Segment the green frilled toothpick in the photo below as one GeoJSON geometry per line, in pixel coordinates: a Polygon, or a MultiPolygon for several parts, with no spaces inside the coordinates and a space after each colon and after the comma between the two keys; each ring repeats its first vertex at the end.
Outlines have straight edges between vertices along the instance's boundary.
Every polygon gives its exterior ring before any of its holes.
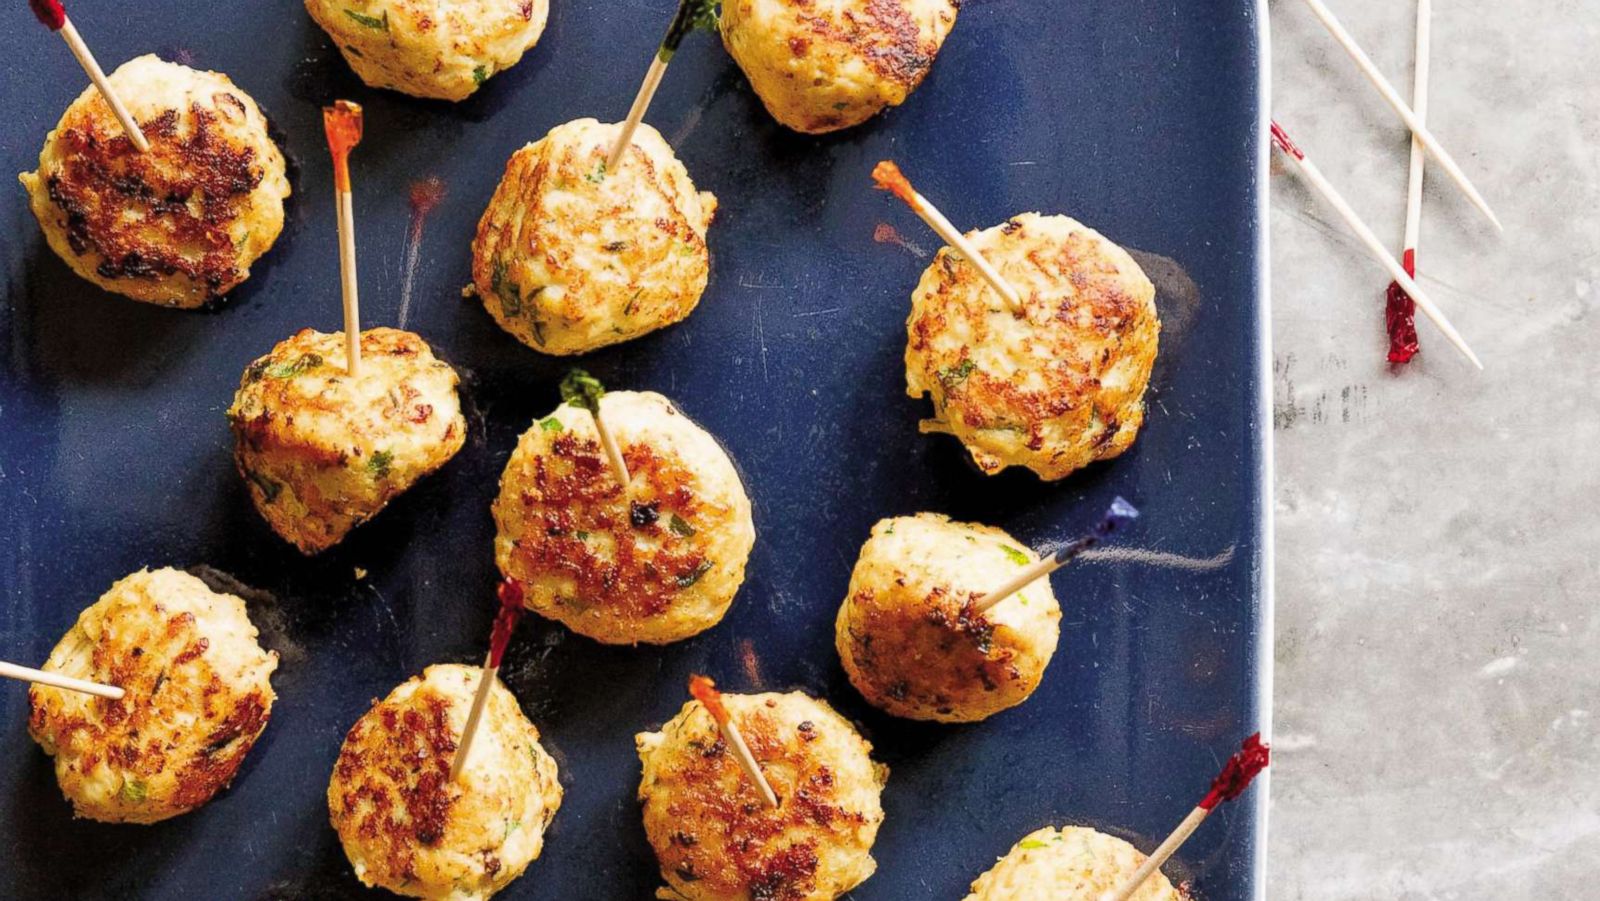
{"type": "Polygon", "coordinates": [[[630,475],[619,446],[605,423],[601,413],[601,400],[606,392],[601,382],[582,369],[573,368],[563,380],[559,389],[566,405],[586,410],[591,414],[603,448],[620,483],[626,489],[630,482],[630,475]]]}
{"type": "Polygon", "coordinates": [[[606,161],[606,171],[616,171],[623,154],[631,143],[635,132],[647,110],[670,62],[684,39],[690,32],[700,29],[714,31],[718,28],[720,0],[680,0],[678,9],[653,59],[622,128],[621,132],[606,161]]]}

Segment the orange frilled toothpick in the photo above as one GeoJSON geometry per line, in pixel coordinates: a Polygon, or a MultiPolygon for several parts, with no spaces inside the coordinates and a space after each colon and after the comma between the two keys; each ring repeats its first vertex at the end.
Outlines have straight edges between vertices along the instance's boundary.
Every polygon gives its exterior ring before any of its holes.
{"type": "Polygon", "coordinates": [[[352,378],[359,374],[361,360],[359,306],[353,212],[353,198],[348,163],[350,152],[361,140],[363,133],[363,111],[360,105],[349,101],[340,100],[323,109],[326,137],[333,161],[342,289],[347,371],[352,378]]]}
{"type": "Polygon", "coordinates": [[[982,276],[1013,310],[1022,310],[1023,303],[1020,295],[982,255],[970,241],[945,216],[914,188],[894,162],[886,160],[878,162],[871,173],[877,188],[889,191],[908,205],[937,235],[974,265],[982,276]]]}
{"type": "Polygon", "coordinates": [[[110,107],[133,145],[141,153],[149,149],[148,140],[110,83],[104,72],[69,18],[59,0],[29,0],[30,7],[39,21],[52,31],[61,35],[72,53],[110,107]]]}
{"type": "Polygon", "coordinates": [[[507,578],[499,584],[497,594],[500,605],[492,625],[490,647],[480,674],[480,680],[449,771],[449,778],[452,782],[458,777],[468,758],[475,734],[480,724],[488,696],[496,679],[512,634],[524,610],[524,595],[520,584],[515,579],[507,578]]]}
{"type": "Polygon", "coordinates": [[[42,685],[75,691],[112,700],[118,700],[125,696],[122,688],[67,676],[49,671],[22,666],[0,661],[0,677],[36,683],[42,685]]]}
{"type": "Polygon", "coordinates": [[[1270,747],[1262,741],[1258,732],[1245,739],[1240,751],[1230,757],[1204,797],[1183,821],[1118,889],[1101,897],[1101,901],[1127,901],[1170,858],[1217,806],[1238,797],[1270,762],[1270,747]]]}
{"type": "Polygon", "coordinates": [[[750,780],[757,788],[768,807],[774,809],[778,807],[777,796],[761,771],[742,735],[722,702],[721,695],[711,678],[700,675],[691,675],[688,684],[689,692],[705,707],[716,723],[723,738],[733,752],[735,758],[750,780]]]}

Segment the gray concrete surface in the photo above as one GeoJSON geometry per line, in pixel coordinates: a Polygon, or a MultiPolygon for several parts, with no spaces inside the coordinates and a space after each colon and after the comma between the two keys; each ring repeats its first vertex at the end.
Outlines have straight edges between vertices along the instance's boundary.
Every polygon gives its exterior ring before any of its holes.
{"type": "MultiPolygon", "coordinates": [[[[1436,169],[1427,190],[1420,258],[1421,281],[1481,355],[1488,370],[1477,374],[1424,322],[1423,355],[1397,375],[1385,364],[1380,291],[1388,281],[1325,206],[1276,160],[1271,188],[1277,462],[1277,632],[1276,735],[1268,895],[1273,899],[1600,899],[1600,361],[1600,83],[1592,58],[1600,42],[1600,1],[1499,2],[1435,2],[1431,125],[1496,208],[1508,231],[1499,238],[1436,169]]],[[[1406,132],[1299,0],[1275,0],[1272,7],[1275,113],[1381,236],[1401,239],[1407,146],[1406,132]]],[[[1328,0],[1382,68],[1409,96],[1415,7],[1407,0],[1328,0]]]]}

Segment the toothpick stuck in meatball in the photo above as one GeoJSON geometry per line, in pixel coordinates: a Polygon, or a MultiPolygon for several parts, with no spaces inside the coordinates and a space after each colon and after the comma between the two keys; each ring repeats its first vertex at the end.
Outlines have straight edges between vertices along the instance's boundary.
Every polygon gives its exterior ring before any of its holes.
{"type": "Polygon", "coordinates": [[[19,176],[50,246],[78,275],[103,288],[142,302],[181,308],[196,308],[234,289],[248,277],[252,264],[271,247],[283,228],[285,198],[290,194],[283,157],[256,102],[220,73],[195,70],[148,55],[127,62],[108,77],[151,145],[141,154],[127,137],[110,106],[94,87],[87,88],[68,108],[57,127],[47,135],[37,171],[19,176]]]}

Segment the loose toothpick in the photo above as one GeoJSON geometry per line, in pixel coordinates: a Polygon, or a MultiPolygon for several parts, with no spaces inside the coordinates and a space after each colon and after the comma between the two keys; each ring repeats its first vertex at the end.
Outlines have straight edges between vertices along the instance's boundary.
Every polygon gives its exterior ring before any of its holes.
{"type": "Polygon", "coordinates": [[[988,611],[1010,596],[1033,582],[1063,567],[1080,554],[1102,541],[1120,526],[1138,517],[1140,512],[1120,496],[1115,498],[1101,521],[1088,533],[1063,546],[1053,553],[1025,567],[1000,587],[986,594],[974,602],[974,610],[980,613],[988,611]]]}
{"type": "Polygon", "coordinates": [[[1217,806],[1241,795],[1257,774],[1270,763],[1270,747],[1260,741],[1260,733],[1255,733],[1245,740],[1240,751],[1230,757],[1206,794],[1194,809],[1129,878],[1116,891],[1101,895],[1101,901],[1126,901],[1170,858],[1217,806]]]}
{"type": "MultiPolygon", "coordinates": [[[[1390,338],[1389,362],[1400,365],[1408,362],[1419,350],[1415,324],[1415,302],[1397,282],[1391,282],[1386,295],[1386,329],[1390,338]]],[[[1413,134],[1410,151],[1405,233],[1401,262],[1408,275],[1415,279],[1417,249],[1419,242],[1425,166],[1425,148],[1413,134]]],[[[1419,0],[1417,18],[1415,64],[1412,104],[1419,120],[1426,121],[1428,103],[1431,44],[1431,0],[1419,0]]]]}
{"type": "Polygon", "coordinates": [[[661,82],[667,67],[687,34],[698,28],[716,31],[718,21],[717,0],[680,0],[677,11],[649,67],[620,133],[606,159],[606,172],[616,171],[661,82]]]}
{"type": "Polygon", "coordinates": [[[775,809],[779,806],[777,796],[761,771],[736,724],[732,720],[712,679],[701,675],[692,675],[688,682],[689,691],[708,711],[716,723],[723,738],[733,752],[735,758],[747,776],[757,788],[769,808],[775,809]]]}
{"type": "Polygon", "coordinates": [[[1438,307],[1426,296],[1400,263],[1384,247],[1382,243],[1320,171],[1295,144],[1275,120],[1270,126],[1274,143],[1294,162],[1310,184],[1332,205],[1366,247],[1371,255],[1386,267],[1392,276],[1455,347],[1478,369],[1483,369],[1482,363],[1438,307]]]}
{"type": "Polygon", "coordinates": [[[1321,0],[1305,0],[1314,13],[1334,38],[1352,58],[1364,74],[1407,125],[1415,136],[1471,201],[1493,224],[1497,230],[1504,231],[1503,226],[1482,195],[1470,181],[1451,155],[1428,129],[1422,119],[1400,96],[1396,89],[1381,73],[1371,59],[1321,0]]]}
{"type": "Polygon", "coordinates": [[[359,305],[353,211],[353,197],[349,174],[348,160],[351,150],[360,142],[363,132],[363,112],[360,104],[338,99],[333,105],[323,109],[327,141],[333,159],[346,348],[347,373],[353,377],[359,374],[361,359],[359,305]]]}
{"type": "Polygon", "coordinates": [[[616,476],[625,489],[629,485],[631,478],[620,448],[602,417],[600,401],[606,393],[602,384],[583,369],[573,368],[563,380],[560,388],[563,399],[567,405],[584,409],[591,413],[603,448],[616,476]]]}
{"type": "Polygon", "coordinates": [[[0,661],[0,677],[37,683],[43,685],[75,691],[113,700],[121,699],[126,694],[122,688],[67,676],[56,673],[0,661]]]}
{"type": "Polygon", "coordinates": [[[524,609],[522,587],[513,579],[507,578],[498,587],[498,596],[501,606],[494,619],[489,650],[482,668],[470,711],[449,770],[449,780],[453,782],[458,777],[466,762],[489,695],[495,681],[511,636],[524,609]]]}
{"type": "Polygon", "coordinates": [[[108,78],[66,13],[59,0],[29,0],[30,7],[40,22],[61,35],[72,53],[110,107],[135,148],[141,153],[149,150],[149,143],[143,132],[109,82],[108,78]]]}
{"type": "Polygon", "coordinates": [[[1020,310],[1024,304],[1020,295],[982,255],[972,244],[947,218],[913,187],[895,163],[886,160],[878,163],[872,171],[872,176],[878,188],[889,191],[906,203],[942,239],[972,263],[987,282],[1006,302],[1013,310],[1020,310]]]}

